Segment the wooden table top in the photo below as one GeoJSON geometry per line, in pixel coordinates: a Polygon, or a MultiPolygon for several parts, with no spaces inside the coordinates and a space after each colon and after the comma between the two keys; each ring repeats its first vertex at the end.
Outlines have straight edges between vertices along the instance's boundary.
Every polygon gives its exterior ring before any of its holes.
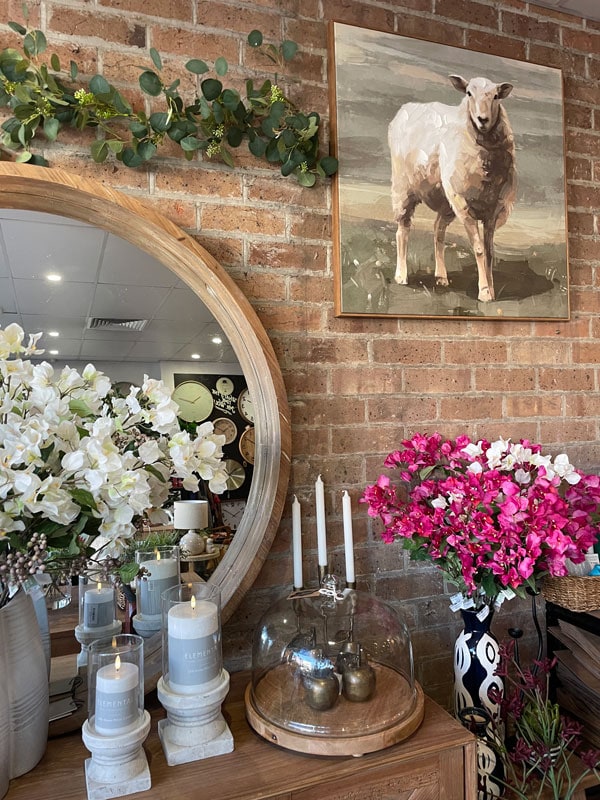
{"type": "MultiPolygon", "coordinates": [[[[243,693],[250,677],[249,672],[232,674],[230,692],[224,705],[224,713],[234,738],[235,749],[232,753],[173,767],[167,765],[157,733],[157,721],[166,716],[155,695],[148,696],[146,705],[152,716],[151,732],[145,744],[153,786],[149,791],[128,795],[133,800],[169,800],[194,797],[198,800],[258,800],[275,795],[279,786],[281,792],[290,792],[318,785],[335,773],[335,779],[354,776],[358,770],[372,769],[397,761],[424,758],[445,749],[455,749],[474,744],[474,736],[428,697],[425,701],[425,719],[420,728],[407,740],[384,750],[359,757],[324,757],[305,755],[285,750],[263,740],[246,723],[243,693]]],[[[84,761],[90,755],[83,744],[80,732],[50,740],[44,758],[34,770],[12,781],[5,800],[86,800],[84,761]]]]}

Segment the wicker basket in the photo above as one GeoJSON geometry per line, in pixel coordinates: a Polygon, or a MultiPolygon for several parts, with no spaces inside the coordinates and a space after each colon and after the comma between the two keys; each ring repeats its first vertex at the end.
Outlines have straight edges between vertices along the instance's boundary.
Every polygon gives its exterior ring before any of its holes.
{"type": "Polygon", "coordinates": [[[596,610],[600,609],[600,576],[596,577],[586,576],[581,577],[575,576],[567,576],[563,577],[548,577],[543,580],[542,591],[546,600],[557,604],[572,611],[580,612],[596,610]]]}

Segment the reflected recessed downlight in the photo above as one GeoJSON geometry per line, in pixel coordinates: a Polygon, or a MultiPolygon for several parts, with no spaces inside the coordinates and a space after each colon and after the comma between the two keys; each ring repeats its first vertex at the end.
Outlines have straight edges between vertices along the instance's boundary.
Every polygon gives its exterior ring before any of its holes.
{"type": "Polygon", "coordinates": [[[201,357],[202,356],[198,353],[192,353],[191,356],[191,358],[195,360],[199,360],[201,357]]]}
{"type": "Polygon", "coordinates": [[[47,332],[48,336],[52,337],[53,338],[59,337],[60,335],[59,331],[53,330],[47,332]]]}
{"type": "Polygon", "coordinates": [[[58,273],[50,272],[51,273],[46,273],[45,277],[47,281],[55,283],[61,282],[62,281],[62,277],[63,276],[58,273]]]}
{"type": "Polygon", "coordinates": [[[59,353],[59,351],[55,349],[53,349],[48,351],[50,355],[58,355],[59,353]]]}
{"type": "Polygon", "coordinates": [[[221,344],[222,342],[222,338],[219,336],[215,336],[210,340],[215,344],[221,344]]]}

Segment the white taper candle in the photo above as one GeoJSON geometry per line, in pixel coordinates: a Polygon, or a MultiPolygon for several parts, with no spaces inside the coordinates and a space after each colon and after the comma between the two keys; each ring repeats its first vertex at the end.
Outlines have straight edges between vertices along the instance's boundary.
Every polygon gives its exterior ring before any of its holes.
{"type": "Polygon", "coordinates": [[[324,485],[320,474],[315,484],[316,514],[317,535],[318,561],[318,566],[327,566],[328,562],[327,557],[326,530],[325,511],[324,485]]]}
{"type": "Polygon", "coordinates": [[[301,506],[295,494],[292,504],[292,534],[293,556],[293,580],[295,589],[301,589],[303,585],[302,551],[301,532],[301,506]]]}
{"type": "Polygon", "coordinates": [[[347,490],[344,490],[342,498],[343,523],[345,556],[346,578],[347,583],[355,583],[355,572],[353,542],[352,515],[351,508],[351,499],[347,490]]]}

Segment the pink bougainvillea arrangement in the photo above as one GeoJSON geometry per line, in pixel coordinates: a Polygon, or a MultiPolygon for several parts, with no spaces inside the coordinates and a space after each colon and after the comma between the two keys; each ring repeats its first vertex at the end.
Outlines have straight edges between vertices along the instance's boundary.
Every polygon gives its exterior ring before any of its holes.
{"type": "Polygon", "coordinates": [[[439,433],[429,435],[417,434],[385,459],[385,467],[399,469],[401,483],[397,487],[387,475],[381,475],[375,484],[366,488],[362,501],[368,504],[369,516],[380,518],[384,525],[383,538],[386,542],[401,540],[414,560],[431,560],[455,586],[471,607],[478,608],[493,602],[497,604],[517,594],[522,597],[527,587],[537,591],[539,580],[546,575],[561,576],[568,574],[568,562],[581,563],[598,537],[598,511],[600,507],[600,476],[582,473],[571,464],[566,454],[551,456],[542,454],[542,446],[525,440],[516,443],[506,440],[472,442],[467,436],[445,441],[439,433]]]}

